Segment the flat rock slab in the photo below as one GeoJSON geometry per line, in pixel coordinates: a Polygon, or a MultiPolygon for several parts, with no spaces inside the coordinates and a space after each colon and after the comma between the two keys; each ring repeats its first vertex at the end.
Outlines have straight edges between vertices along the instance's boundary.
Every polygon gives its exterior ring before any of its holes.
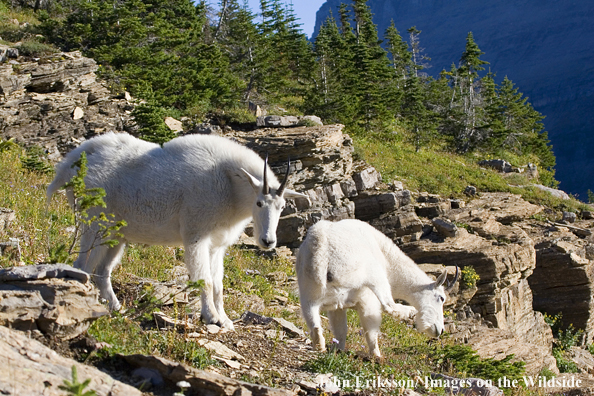
{"type": "Polygon", "coordinates": [[[54,278],[67,278],[77,280],[85,284],[89,279],[89,275],[85,272],[65,264],[41,264],[39,265],[34,265],[17,267],[13,267],[5,269],[0,269],[0,282],[35,280],[54,278]]]}
{"type": "Polygon", "coordinates": [[[241,361],[247,360],[241,355],[237,353],[218,341],[214,341],[205,339],[199,339],[197,343],[210,351],[214,354],[224,359],[234,360],[241,361]]]}
{"type": "Polygon", "coordinates": [[[202,370],[192,368],[163,358],[143,355],[132,355],[120,356],[123,360],[133,367],[143,367],[149,369],[155,370],[161,374],[164,379],[174,383],[181,381],[185,381],[189,383],[190,387],[187,391],[193,395],[209,395],[234,396],[239,395],[268,396],[295,396],[293,392],[287,390],[271,388],[266,386],[247,383],[242,381],[236,380],[217,374],[202,370]]]}
{"type": "Polygon", "coordinates": [[[0,364],[4,369],[0,371],[0,394],[16,396],[33,395],[56,396],[64,396],[66,392],[57,388],[63,384],[65,380],[72,381],[71,370],[74,365],[77,369],[79,383],[88,379],[92,380],[85,391],[94,390],[98,396],[141,396],[142,392],[137,389],[116,380],[95,368],[79,363],[72,359],[63,357],[40,343],[29,338],[23,333],[0,326],[0,364]]]}
{"type": "Polygon", "coordinates": [[[0,325],[8,326],[18,330],[32,330],[37,329],[46,334],[51,335],[64,339],[71,339],[86,331],[92,322],[102,316],[108,314],[107,310],[98,300],[99,292],[89,281],[89,276],[84,272],[64,264],[42,264],[4,269],[0,270],[0,325]]]}

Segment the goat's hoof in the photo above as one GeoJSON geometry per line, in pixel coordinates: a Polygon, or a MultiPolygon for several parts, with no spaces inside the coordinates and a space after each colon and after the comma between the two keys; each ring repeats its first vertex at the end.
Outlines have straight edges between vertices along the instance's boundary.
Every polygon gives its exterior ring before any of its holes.
{"type": "Polygon", "coordinates": [[[121,310],[122,309],[122,305],[116,300],[115,302],[111,301],[110,301],[108,305],[108,309],[112,312],[116,312],[121,310]]]}
{"type": "Polygon", "coordinates": [[[223,328],[231,331],[235,331],[234,325],[232,321],[231,320],[227,318],[228,319],[223,320],[222,324],[219,324],[219,326],[223,328]]]}

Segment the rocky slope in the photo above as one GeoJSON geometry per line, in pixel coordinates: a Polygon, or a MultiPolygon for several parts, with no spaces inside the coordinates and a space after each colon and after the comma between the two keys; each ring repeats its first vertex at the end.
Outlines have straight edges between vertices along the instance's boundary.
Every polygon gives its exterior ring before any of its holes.
{"type": "MultiPolygon", "coordinates": [[[[311,198],[289,202],[279,223],[279,242],[284,245],[277,253],[291,255],[298,247],[310,225],[322,219],[356,218],[367,221],[393,239],[429,274],[441,273],[444,265],[452,275],[456,267],[473,267],[481,279],[473,286],[460,283],[449,296],[447,309],[453,313],[447,321],[447,329],[453,338],[471,345],[484,357],[503,357],[513,352],[516,360],[526,361],[528,374],[537,374],[544,368],[556,372],[555,361],[551,354],[552,333],[537,310],[553,314],[562,313],[566,321],[584,329],[588,340],[594,340],[594,302],[592,296],[593,241],[591,237],[594,220],[584,220],[573,225],[551,224],[533,219],[544,209],[509,193],[481,193],[459,200],[406,190],[400,182],[384,183],[377,171],[365,163],[353,161],[353,141],[342,132],[342,124],[311,127],[263,128],[248,132],[228,131],[224,134],[263,154],[268,152],[271,165],[278,174],[285,172],[287,156],[292,159],[292,173],[288,183],[311,198]]],[[[130,105],[126,99],[113,98],[94,76],[95,63],[72,52],[47,60],[32,61],[16,60],[19,67],[3,64],[5,73],[0,76],[4,97],[0,110],[6,115],[1,136],[44,145],[51,152],[64,151],[84,138],[112,129],[119,130],[129,124],[130,105]]],[[[73,305],[67,297],[57,302],[56,296],[38,284],[39,278],[0,278],[3,284],[0,299],[0,323],[14,327],[19,323],[53,335],[66,324],[83,332],[90,319],[72,315],[73,319],[65,319],[63,306],[73,305]],[[16,301],[31,301],[24,317],[11,305],[16,301]],[[32,297],[25,300],[13,293],[32,297]]],[[[219,356],[224,365],[221,373],[231,377],[248,375],[257,369],[267,349],[257,347],[281,336],[269,321],[255,323],[242,317],[237,334],[222,334],[202,326],[197,336],[214,348],[215,340],[227,349],[217,349],[242,355],[249,363],[244,363],[235,355],[219,356]]],[[[282,344],[283,358],[273,361],[275,371],[292,378],[302,375],[301,362],[313,353],[302,330],[290,327],[282,332],[292,335],[282,344]]],[[[80,308],[96,317],[106,312],[92,304],[97,294],[89,289],[87,279],[51,280],[61,291],[71,289],[78,295],[84,291],[91,308],[80,308]]],[[[143,360],[143,364],[173,375],[169,381],[199,375],[169,362],[143,360]]],[[[16,336],[6,334],[13,341],[0,345],[15,361],[28,353],[16,336]]],[[[9,210],[0,209],[0,230],[11,226],[15,214],[9,210]]],[[[286,296],[279,295],[279,312],[298,312],[298,307],[289,303],[286,296]]],[[[275,392],[231,382],[240,392],[275,392]]],[[[155,316],[155,322],[164,328],[175,323],[164,314],[155,316]]],[[[249,299],[235,290],[226,290],[226,299],[249,299]]],[[[250,304],[254,311],[263,310],[263,300],[255,298],[250,304]]],[[[290,388],[292,383],[279,379],[276,385],[290,388]]],[[[31,352],[32,356],[50,354],[45,352],[31,352]]],[[[69,373],[61,368],[62,379],[69,373]]],[[[288,279],[277,280],[273,282],[287,283],[288,279]]]]}
{"type": "MultiPolygon", "coordinates": [[[[557,157],[557,176],[564,191],[579,194],[582,199],[586,199],[586,189],[592,189],[591,181],[594,176],[594,161],[589,154],[594,147],[592,128],[594,117],[590,109],[594,99],[594,76],[591,72],[594,56],[590,48],[594,38],[591,16],[594,11],[594,4],[587,0],[580,0],[569,2],[526,0],[515,1],[509,0],[486,3],[467,0],[441,1],[435,0],[409,1],[369,0],[368,4],[375,15],[374,20],[381,36],[392,20],[404,38],[409,27],[414,26],[421,30],[420,43],[431,60],[428,73],[436,77],[442,69],[449,69],[452,63],[457,65],[464,48],[466,35],[472,30],[476,42],[485,54],[482,58],[490,63],[489,69],[497,73],[498,80],[507,75],[529,99],[536,109],[546,116],[545,123],[557,157]]],[[[331,11],[336,18],[341,0],[327,0],[316,14],[316,33],[331,11]]]]}
{"type": "Polygon", "coordinates": [[[119,98],[112,94],[106,85],[96,79],[97,63],[92,59],[84,57],[79,52],[57,53],[37,59],[21,57],[6,58],[5,54],[10,47],[0,45],[0,72],[0,139],[8,140],[12,138],[19,143],[42,146],[52,159],[60,159],[60,154],[77,146],[83,140],[108,131],[121,131],[132,128],[130,115],[133,105],[124,97],[119,98]]]}

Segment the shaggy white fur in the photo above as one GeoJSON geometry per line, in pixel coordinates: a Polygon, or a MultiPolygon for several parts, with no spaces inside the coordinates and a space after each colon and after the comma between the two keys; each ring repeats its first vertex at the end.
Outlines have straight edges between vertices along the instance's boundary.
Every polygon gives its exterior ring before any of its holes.
{"type": "Polygon", "coordinates": [[[319,310],[326,310],[332,331],[340,349],[344,350],[346,346],[347,324],[346,308],[357,309],[370,351],[376,357],[381,357],[377,341],[382,317],[382,309],[391,314],[402,318],[416,316],[416,329],[433,337],[441,335],[444,329],[443,306],[446,297],[443,285],[448,273],[444,271],[435,282],[428,276],[386,236],[368,224],[358,220],[344,220],[337,222],[320,221],[310,228],[307,235],[298,252],[296,265],[302,313],[309,328],[314,346],[320,350],[326,350],[319,310]],[[394,303],[394,298],[409,302],[413,307],[394,303]]]}
{"type": "MultiPolygon", "coordinates": [[[[228,139],[216,136],[190,135],[174,139],[162,146],[137,139],[127,134],[108,133],[89,140],[68,154],[56,168],[56,177],[47,189],[48,203],[53,194],[73,177],[77,170],[71,167],[85,150],[88,161],[88,173],[85,179],[87,187],[99,187],[105,190],[107,208],[88,211],[93,215],[101,210],[114,214],[116,220],[124,219],[128,225],[121,230],[125,237],[113,248],[96,244],[97,226],[84,229],[81,239],[81,252],[75,263],[76,267],[93,274],[102,296],[108,300],[111,309],[117,310],[121,306],[112,289],[110,277],[112,271],[119,264],[126,242],[165,245],[184,245],[186,265],[192,281],[203,280],[202,305],[202,319],[207,323],[217,323],[229,329],[234,326],[223,310],[223,259],[226,248],[237,240],[249,221],[254,219],[254,238],[263,249],[270,249],[276,245],[276,230],[280,214],[285,204],[285,198],[306,197],[289,189],[279,190],[281,186],[272,172],[255,152],[228,139]],[[263,169],[267,172],[267,189],[263,181],[263,169]]],[[[70,202],[74,205],[72,192],[68,192],[70,202]]]]}

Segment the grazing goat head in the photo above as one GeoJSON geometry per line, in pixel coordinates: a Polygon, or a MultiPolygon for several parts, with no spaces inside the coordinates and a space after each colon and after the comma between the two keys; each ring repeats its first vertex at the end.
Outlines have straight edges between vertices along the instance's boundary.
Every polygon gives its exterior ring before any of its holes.
{"type": "Polygon", "coordinates": [[[447,269],[438,277],[436,281],[428,285],[421,293],[421,310],[416,314],[415,323],[418,331],[422,332],[431,337],[439,337],[444,330],[443,305],[446,299],[446,292],[449,292],[454,286],[459,276],[459,270],[456,266],[456,273],[453,281],[447,283],[444,288],[447,277],[447,269]]]}

